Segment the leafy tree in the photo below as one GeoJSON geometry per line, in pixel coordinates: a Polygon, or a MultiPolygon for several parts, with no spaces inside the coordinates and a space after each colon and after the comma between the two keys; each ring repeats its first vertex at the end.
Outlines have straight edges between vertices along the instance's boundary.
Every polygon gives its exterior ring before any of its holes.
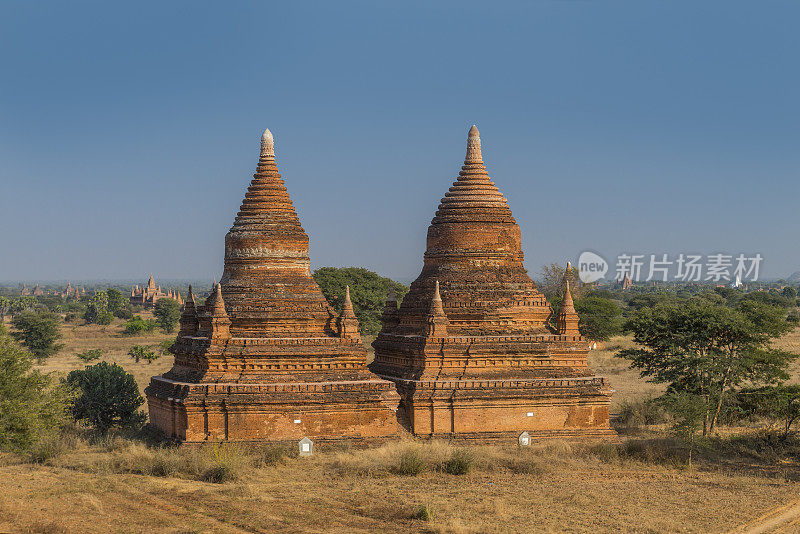
{"type": "Polygon", "coordinates": [[[574,306],[580,318],[579,328],[581,335],[591,340],[604,341],[621,332],[622,321],[621,316],[622,312],[619,306],[611,299],[590,295],[574,302],[574,306]]]}
{"type": "Polygon", "coordinates": [[[118,289],[110,288],[105,291],[107,299],[107,308],[110,313],[117,317],[125,319],[130,318],[131,314],[129,307],[129,301],[118,289]]]}
{"type": "Polygon", "coordinates": [[[781,295],[788,299],[793,300],[797,299],[797,291],[794,287],[790,286],[787,286],[781,291],[781,295]]]}
{"type": "Polygon", "coordinates": [[[0,449],[4,450],[23,451],[45,435],[66,422],[67,394],[65,389],[53,386],[49,377],[33,369],[33,363],[30,353],[15,343],[2,326],[0,326],[0,449]]]}
{"type": "MultiPolygon", "coordinates": [[[[566,266],[555,263],[542,266],[538,283],[538,288],[545,296],[554,308],[557,309],[563,297],[564,287],[564,276],[566,272],[566,266]]],[[[570,284],[571,293],[574,299],[579,299],[582,295],[584,291],[585,285],[580,282],[579,271],[576,267],[571,266],[572,281],[570,284]]]]}
{"type": "Polygon", "coordinates": [[[103,351],[100,349],[91,349],[78,354],[77,353],[77,357],[87,363],[100,358],[103,356],[103,351]]]}
{"type": "Polygon", "coordinates": [[[128,355],[134,359],[136,363],[139,363],[142,359],[147,361],[148,365],[161,356],[161,354],[148,347],[139,345],[134,345],[128,350],[128,355]]]}
{"type": "Polygon", "coordinates": [[[399,303],[408,291],[408,287],[366,269],[353,267],[345,268],[324,267],[314,271],[313,276],[329,303],[339,312],[345,292],[345,286],[349,284],[351,298],[362,334],[375,335],[381,330],[381,317],[389,290],[389,284],[393,284],[399,303]]]}
{"type": "Polygon", "coordinates": [[[172,333],[177,325],[181,315],[181,307],[179,303],[172,299],[162,298],[157,301],[154,307],[154,314],[159,325],[167,333],[172,333]]]}
{"type": "Polygon", "coordinates": [[[65,382],[76,389],[77,395],[72,407],[73,416],[77,420],[84,420],[104,433],[114,426],[134,426],[144,422],[146,416],[137,410],[145,402],[140,393],[134,377],[118,365],[101,362],[83,369],[70,372],[65,382]]]}
{"type": "Polygon", "coordinates": [[[787,437],[793,424],[800,418],[800,385],[787,385],[782,384],[773,386],[764,386],[756,388],[746,388],[739,392],[738,397],[741,409],[747,413],[765,417],[782,425],[784,437],[787,437]]]}
{"type": "Polygon", "coordinates": [[[0,324],[5,324],[5,316],[10,312],[11,308],[11,300],[6,297],[0,296],[0,324]]]}
{"type": "Polygon", "coordinates": [[[55,343],[61,336],[59,329],[59,320],[57,316],[45,308],[40,308],[36,310],[27,310],[16,314],[11,322],[15,329],[11,334],[15,339],[25,345],[38,360],[42,361],[57,352],[62,346],[55,343]]]}
{"type": "Polygon", "coordinates": [[[725,396],[743,383],[764,384],[788,378],[786,369],[799,355],[771,347],[771,341],[789,330],[782,309],[752,301],[741,303],[736,309],[712,303],[705,299],[695,297],[681,302],[667,302],[650,309],[640,309],[627,323],[625,328],[632,332],[639,347],[620,351],[619,356],[631,361],[631,366],[640,370],[642,376],[654,382],[668,384],[668,391],[676,393],[689,393],[702,397],[706,409],[703,422],[703,435],[715,427],[725,396]]]}
{"type": "Polygon", "coordinates": [[[156,326],[156,322],[150,319],[144,320],[140,315],[135,315],[124,324],[123,335],[129,336],[138,335],[143,333],[152,331],[156,326]]]}
{"type": "Polygon", "coordinates": [[[162,355],[170,354],[175,343],[175,340],[171,339],[169,340],[165,340],[161,342],[159,346],[159,350],[162,355]]]}
{"type": "Polygon", "coordinates": [[[788,312],[786,320],[790,324],[795,326],[800,324],[800,313],[797,309],[793,309],[788,312]]]}
{"type": "Polygon", "coordinates": [[[97,291],[92,297],[86,307],[84,318],[87,324],[109,325],[113,319],[113,315],[109,310],[109,303],[107,291],[97,291]]]}
{"type": "Polygon", "coordinates": [[[31,296],[20,296],[20,297],[13,299],[10,304],[10,309],[12,317],[17,314],[35,308],[38,302],[35,297],[31,296]]]}

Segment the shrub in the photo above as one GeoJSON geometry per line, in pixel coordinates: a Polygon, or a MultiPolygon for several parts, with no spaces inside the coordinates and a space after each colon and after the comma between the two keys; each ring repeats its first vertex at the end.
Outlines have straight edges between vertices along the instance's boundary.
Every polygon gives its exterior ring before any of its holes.
{"type": "Polygon", "coordinates": [[[15,314],[11,322],[16,331],[12,333],[12,337],[27,347],[40,362],[57,352],[61,346],[55,343],[61,336],[58,328],[59,321],[57,316],[45,308],[40,308],[36,310],[28,310],[15,314]]]}
{"type": "Polygon", "coordinates": [[[475,461],[474,455],[470,450],[464,449],[455,449],[452,453],[443,466],[444,471],[453,475],[462,475],[467,474],[472,467],[475,461]]]}
{"type": "Polygon", "coordinates": [[[56,432],[51,432],[44,435],[30,446],[27,451],[27,459],[34,463],[43,463],[58,456],[67,450],[68,446],[64,439],[56,432]]]}
{"type": "Polygon", "coordinates": [[[200,479],[207,482],[218,483],[222,483],[235,480],[239,478],[242,468],[246,466],[248,459],[242,450],[237,446],[221,444],[206,450],[211,462],[211,466],[205,469],[202,473],[200,479]]]}
{"type": "Polygon", "coordinates": [[[154,314],[160,327],[167,333],[172,333],[177,325],[181,315],[181,308],[177,301],[168,298],[164,298],[157,301],[154,308],[154,314]]]}
{"type": "Polygon", "coordinates": [[[294,448],[290,448],[284,445],[267,445],[257,451],[257,455],[255,463],[256,467],[274,466],[283,463],[288,458],[293,456],[294,448]]]}
{"type": "Polygon", "coordinates": [[[411,518],[428,522],[432,522],[435,516],[434,511],[431,505],[427,504],[423,504],[416,507],[411,518]]]}
{"type": "Polygon", "coordinates": [[[80,359],[87,363],[100,358],[103,356],[103,351],[100,349],[91,349],[75,355],[80,359]]]}
{"type": "Polygon", "coordinates": [[[393,472],[397,474],[409,476],[415,476],[423,472],[425,468],[425,462],[420,452],[417,448],[409,448],[404,450],[400,456],[399,461],[393,472]]]}
{"type": "Polygon", "coordinates": [[[17,345],[6,332],[0,325],[0,449],[7,450],[24,451],[66,422],[68,395],[64,388],[52,387],[50,377],[32,369],[33,362],[29,353],[17,345]]]}
{"type": "Polygon", "coordinates": [[[156,322],[153,320],[145,320],[139,315],[133,315],[124,325],[123,335],[130,336],[139,335],[143,333],[152,331],[156,326],[156,322]]]}
{"type": "Polygon", "coordinates": [[[670,421],[669,415],[662,405],[657,399],[649,398],[649,399],[630,401],[624,401],[621,406],[617,417],[614,421],[615,426],[626,428],[638,428],[642,426],[661,424],[670,421]]]}
{"type": "Polygon", "coordinates": [[[146,360],[148,364],[157,359],[161,356],[161,353],[157,353],[156,351],[151,348],[143,346],[138,345],[134,345],[128,350],[128,355],[134,359],[136,363],[139,363],[142,359],[146,360]]]}
{"type": "Polygon", "coordinates": [[[82,370],[71,371],[65,381],[79,393],[72,407],[73,416],[77,420],[84,420],[102,432],[107,432],[112,426],[136,426],[142,424],[146,418],[138,409],[144,402],[133,376],[118,365],[101,362],[82,370]]]}
{"type": "Polygon", "coordinates": [[[793,309],[788,312],[786,321],[793,325],[797,325],[800,324],[800,310],[794,309],[793,309]]]}

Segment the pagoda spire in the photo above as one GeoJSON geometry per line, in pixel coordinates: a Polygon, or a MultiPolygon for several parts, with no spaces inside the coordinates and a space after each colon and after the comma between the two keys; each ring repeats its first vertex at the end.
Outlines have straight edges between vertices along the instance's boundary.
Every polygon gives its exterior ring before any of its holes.
{"type": "Polygon", "coordinates": [[[179,322],[180,327],[178,337],[188,336],[193,336],[197,335],[199,323],[192,286],[189,285],[188,293],[179,322]]]}
{"type": "Polygon", "coordinates": [[[389,290],[382,315],[382,327],[381,332],[391,332],[396,327],[399,322],[399,317],[397,301],[394,286],[394,282],[389,282],[389,290]]]}
{"type": "Polygon", "coordinates": [[[275,156],[274,147],[274,139],[273,135],[269,129],[265,129],[261,139],[261,154],[260,154],[262,158],[271,158],[274,160],[275,156]]]}
{"type": "Polygon", "coordinates": [[[574,336],[581,336],[578,328],[579,318],[575,310],[570,288],[570,281],[572,270],[571,262],[567,262],[567,265],[564,276],[564,294],[558,316],[556,322],[556,330],[559,335],[574,336]]]}
{"type": "Polygon", "coordinates": [[[447,327],[449,322],[443,308],[443,303],[440,295],[439,282],[437,279],[435,282],[434,293],[429,308],[426,320],[427,325],[426,332],[426,336],[430,338],[439,338],[447,336],[447,327]]]}
{"type": "Polygon", "coordinates": [[[231,322],[225,308],[223,297],[221,291],[221,284],[215,282],[214,289],[209,297],[206,299],[203,316],[199,318],[199,332],[211,339],[212,342],[223,342],[231,338],[230,327],[231,322]]]}
{"type": "Polygon", "coordinates": [[[361,338],[358,329],[359,326],[350,297],[349,285],[347,285],[345,291],[341,312],[338,321],[338,327],[339,337],[360,342],[361,338]]]}
{"type": "Polygon", "coordinates": [[[465,164],[476,163],[483,164],[482,156],[480,135],[477,127],[473,124],[468,133],[467,150],[465,160],[465,164]]]}

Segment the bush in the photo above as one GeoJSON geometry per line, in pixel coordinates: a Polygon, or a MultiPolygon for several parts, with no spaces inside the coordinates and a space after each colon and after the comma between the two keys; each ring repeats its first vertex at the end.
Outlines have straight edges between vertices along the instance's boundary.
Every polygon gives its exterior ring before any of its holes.
{"type": "Polygon", "coordinates": [[[103,351],[100,349],[91,349],[75,355],[80,359],[87,363],[100,358],[103,356],[103,351]]]}
{"type": "Polygon", "coordinates": [[[27,347],[40,362],[57,352],[62,346],[55,343],[61,336],[59,329],[59,321],[57,316],[45,308],[34,310],[28,310],[15,314],[11,322],[16,331],[12,333],[12,337],[27,347]]]}
{"type": "Polygon", "coordinates": [[[134,345],[128,350],[128,355],[134,359],[136,363],[139,363],[142,359],[146,360],[148,364],[157,359],[161,356],[161,353],[158,353],[154,350],[148,347],[138,345],[134,345]]]}
{"type": "Polygon", "coordinates": [[[797,325],[800,324],[800,310],[794,309],[793,309],[788,312],[786,321],[793,325],[797,325]]]}
{"type": "Polygon", "coordinates": [[[466,449],[455,449],[444,465],[443,468],[445,472],[454,475],[463,475],[468,473],[472,467],[475,461],[474,454],[470,451],[466,449]]]}
{"type": "Polygon", "coordinates": [[[393,471],[397,474],[409,476],[415,476],[421,473],[425,470],[425,462],[420,452],[417,448],[409,448],[402,452],[399,459],[399,462],[393,471]]]}
{"type": "Polygon", "coordinates": [[[659,400],[651,398],[650,399],[631,401],[624,401],[620,408],[618,417],[614,420],[615,426],[626,428],[637,428],[644,426],[660,424],[668,422],[670,419],[669,415],[659,400]]]}
{"type": "Polygon", "coordinates": [[[181,315],[181,308],[177,301],[167,298],[162,298],[157,301],[154,308],[154,314],[160,327],[167,333],[172,333],[177,325],[181,315]]]}
{"type": "Polygon", "coordinates": [[[129,336],[140,335],[140,334],[154,330],[156,326],[156,322],[153,320],[145,320],[139,315],[135,315],[127,321],[124,325],[123,335],[129,336]]]}
{"type": "Polygon", "coordinates": [[[413,512],[412,517],[414,519],[420,520],[428,522],[432,522],[435,516],[434,511],[431,505],[427,504],[423,504],[418,506],[413,512]]]}
{"type": "Polygon", "coordinates": [[[48,376],[32,369],[33,362],[29,353],[17,345],[6,332],[0,325],[0,450],[24,451],[66,422],[68,395],[64,388],[53,387],[48,376]]]}
{"type": "Polygon", "coordinates": [[[118,365],[101,362],[82,370],[76,370],[69,373],[65,382],[76,389],[78,395],[72,407],[73,416],[77,420],[84,420],[97,429],[104,433],[114,426],[130,427],[142,424],[147,417],[137,410],[144,402],[133,376],[118,365]]]}
{"type": "Polygon", "coordinates": [[[68,449],[67,444],[60,434],[55,432],[51,432],[41,437],[28,448],[26,456],[28,460],[34,463],[44,463],[60,455],[68,449]]]}

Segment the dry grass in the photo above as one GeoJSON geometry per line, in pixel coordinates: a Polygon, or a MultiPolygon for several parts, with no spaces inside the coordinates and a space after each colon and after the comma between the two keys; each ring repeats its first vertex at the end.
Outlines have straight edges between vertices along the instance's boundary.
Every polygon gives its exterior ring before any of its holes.
{"type": "Polygon", "coordinates": [[[319,453],[310,458],[282,455],[279,462],[261,463],[262,451],[234,448],[236,478],[220,484],[203,479],[202,468],[215,465],[214,448],[151,449],[137,443],[116,438],[90,445],[82,441],[73,451],[39,466],[12,461],[0,462],[4,490],[0,499],[0,531],[59,532],[393,532],[723,532],[795,498],[799,486],[782,476],[736,474],[720,469],[688,472],[680,462],[643,461],[645,446],[582,446],[559,441],[520,450],[512,447],[484,446],[468,448],[475,465],[466,474],[450,475],[441,466],[465,448],[446,443],[402,441],[367,450],[319,448],[319,453]],[[426,466],[417,476],[396,473],[397,460],[410,450],[421,456],[426,466]]]}
{"type": "MultiPolygon", "coordinates": [[[[162,373],[172,367],[173,355],[167,354],[150,364],[143,361],[137,365],[127,353],[130,347],[136,344],[141,345],[156,346],[166,340],[174,339],[176,334],[165,334],[159,329],[137,336],[122,336],[124,321],[115,318],[112,324],[103,326],[99,325],[77,325],[65,323],[61,325],[62,340],[58,341],[64,345],[59,352],[37,367],[46,372],[53,372],[58,376],[64,376],[72,370],[84,368],[87,364],[77,357],[78,354],[91,349],[101,349],[104,353],[102,359],[88,363],[92,364],[102,361],[117,363],[134,376],[141,391],[148,385],[151,377],[162,373]]],[[[152,314],[146,311],[140,313],[144,319],[152,318],[152,314]]]]}

